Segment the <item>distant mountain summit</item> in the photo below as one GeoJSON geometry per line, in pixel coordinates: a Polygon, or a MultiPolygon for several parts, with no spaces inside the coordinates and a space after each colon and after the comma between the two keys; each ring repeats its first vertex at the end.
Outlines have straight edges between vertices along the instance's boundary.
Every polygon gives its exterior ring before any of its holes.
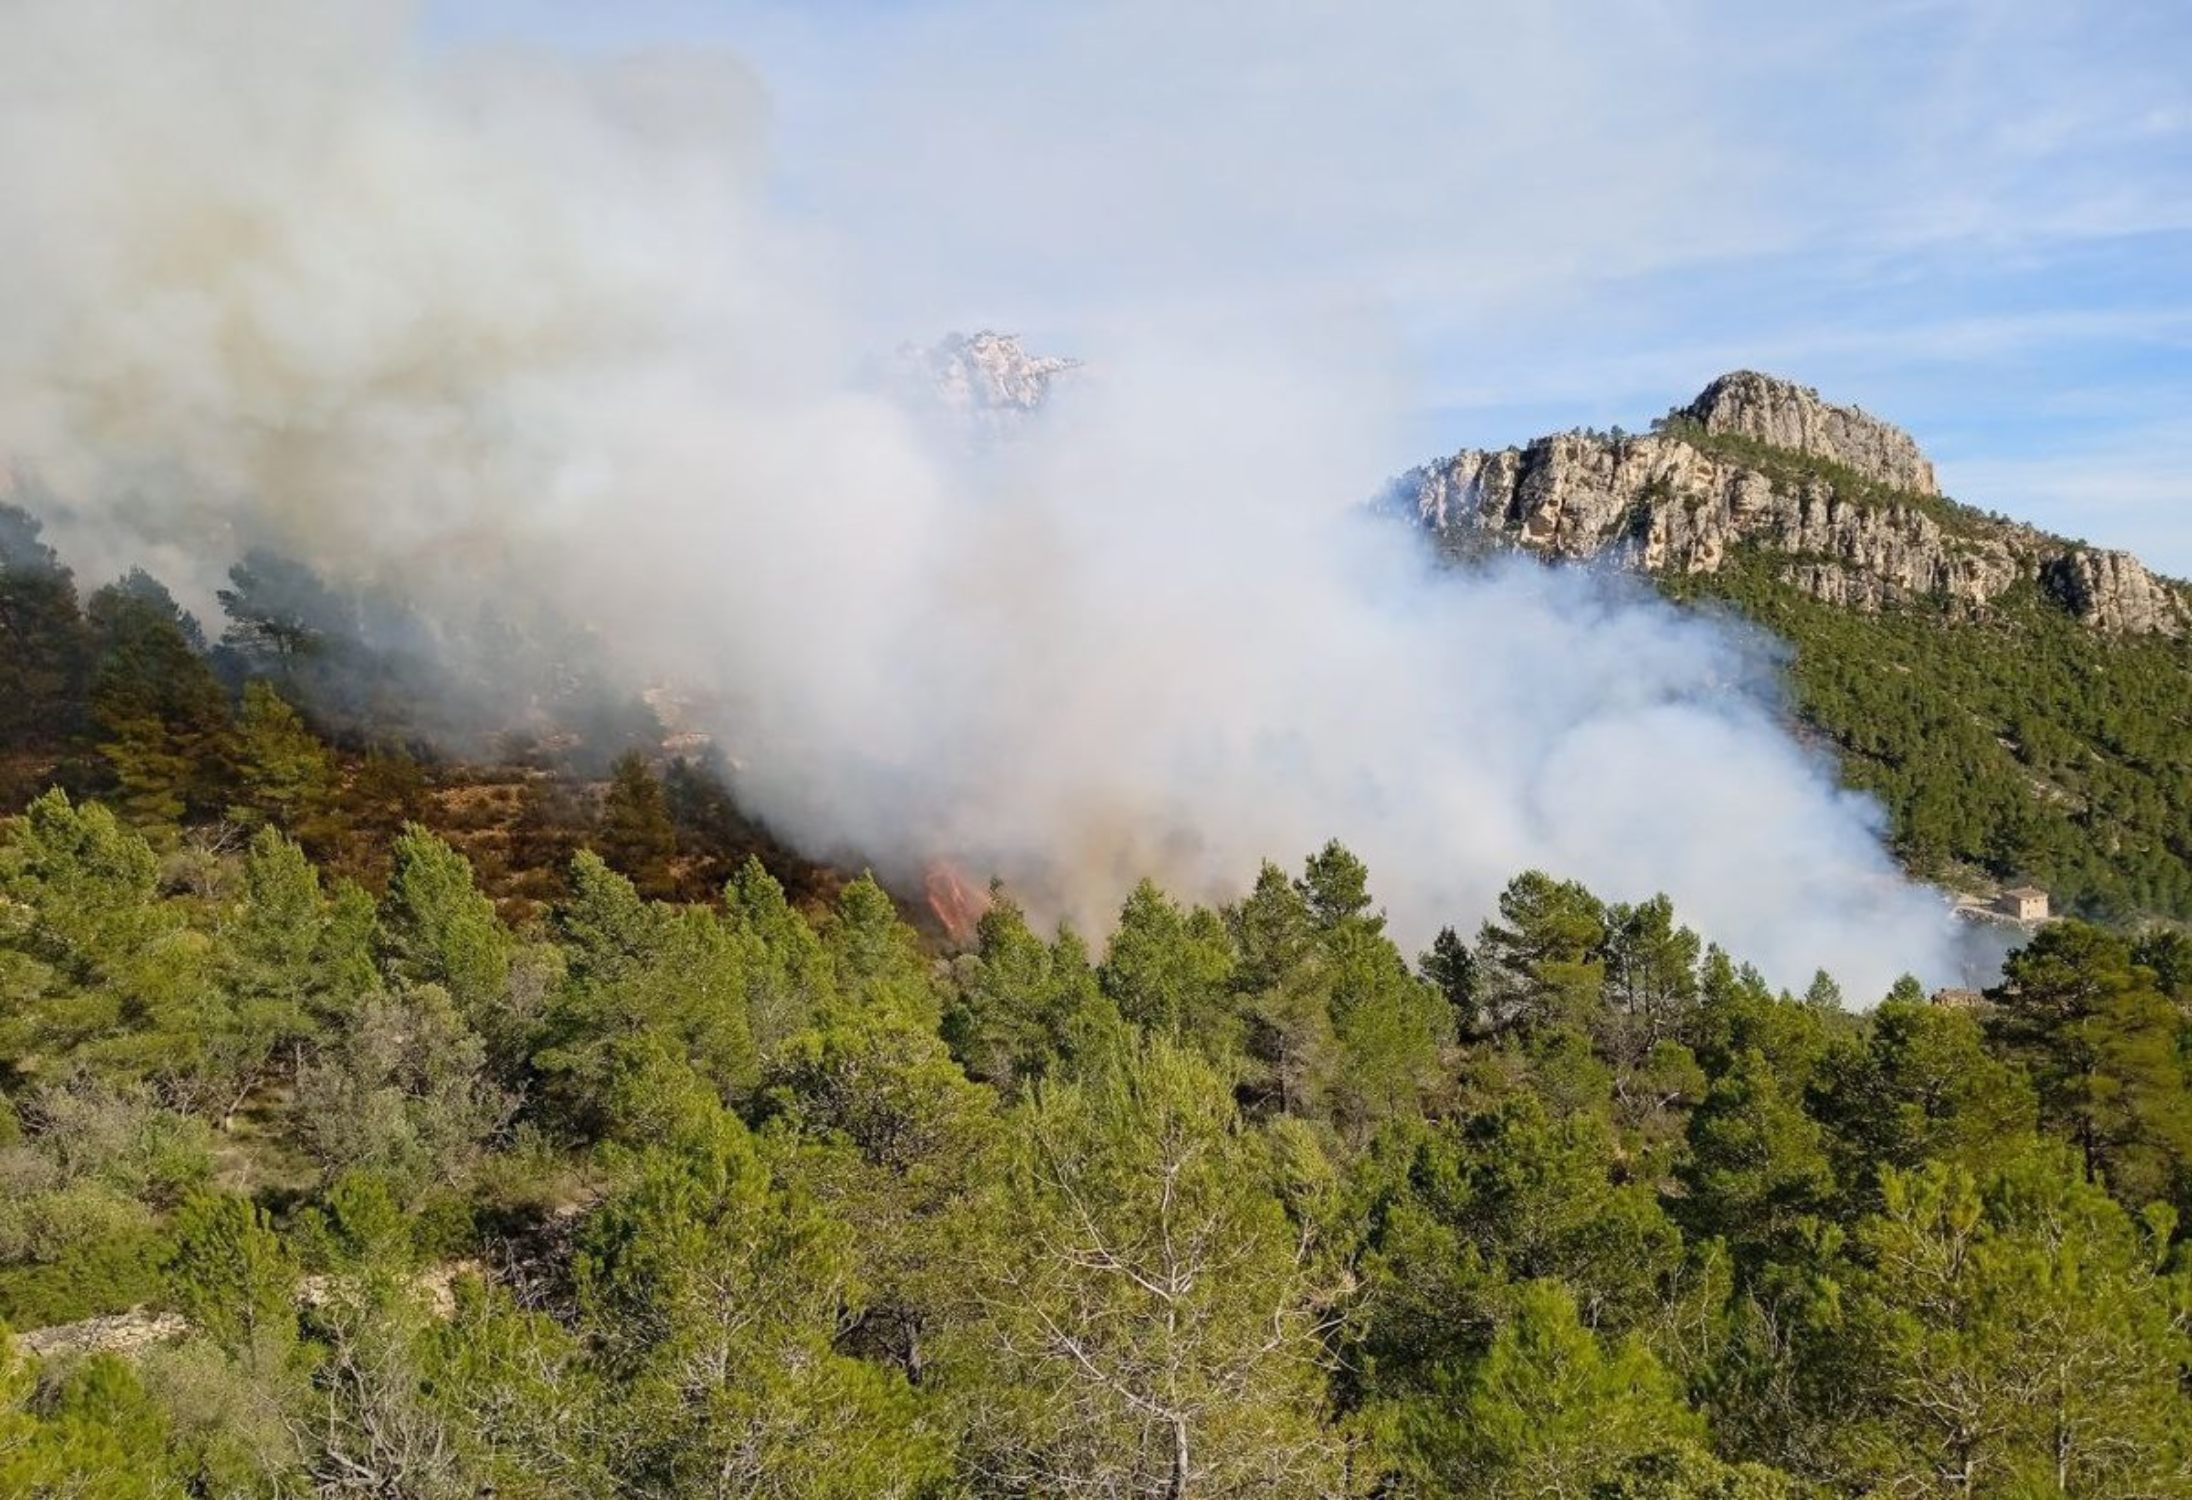
{"type": "Polygon", "coordinates": [[[1942,498],[1932,465],[1907,432],[1859,410],[1826,402],[1814,389],[1753,371],[1722,375],[1642,435],[1573,431],[1498,450],[1470,449],[1409,472],[1388,493],[1386,505],[1412,516],[1453,552],[1516,546],[1561,559],[1608,559],[1655,573],[1716,574],[1740,553],[1768,562],[1781,581],[1827,603],[1865,611],[1928,599],[1979,616],[2028,583],[2055,606],[2101,632],[2177,637],[2192,629],[2192,591],[2153,574],[2130,553],[2095,549],[1942,498]]]}
{"type": "Polygon", "coordinates": [[[980,426],[1002,425],[1024,417],[1044,405],[1058,379],[1081,367],[1076,359],[1028,354],[1018,337],[984,330],[967,336],[954,332],[928,346],[906,345],[899,350],[898,363],[915,384],[959,417],[980,426]]]}
{"type": "Polygon", "coordinates": [[[1929,496],[1940,494],[1932,465],[1909,434],[1856,408],[1828,403],[1813,389],[1755,371],[1736,371],[1715,379],[1680,413],[1709,435],[1735,437],[1833,462],[1891,488],[1929,496]]]}

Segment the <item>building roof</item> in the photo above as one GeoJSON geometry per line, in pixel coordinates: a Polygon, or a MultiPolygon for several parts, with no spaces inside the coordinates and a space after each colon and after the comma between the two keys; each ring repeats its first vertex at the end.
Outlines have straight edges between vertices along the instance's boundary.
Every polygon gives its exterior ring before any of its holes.
{"type": "Polygon", "coordinates": [[[2006,888],[2002,893],[2004,897],[2022,900],[2035,899],[2047,899],[2048,893],[2042,889],[2030,886],[2006,888]]]}

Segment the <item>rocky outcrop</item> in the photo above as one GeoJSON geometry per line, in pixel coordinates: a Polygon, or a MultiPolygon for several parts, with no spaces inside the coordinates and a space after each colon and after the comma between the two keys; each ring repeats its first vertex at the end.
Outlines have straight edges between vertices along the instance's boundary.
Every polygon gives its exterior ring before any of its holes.
{"type": "Polygon", "coordinates": [[[1825,403],[1816,390],[1752,371],[1726,374],[1713,381],[1682,413],[1711,433],[1745,437],[1777,448],[1835,462],[1892,488],[1922,495],[1940,493],[1932,466],[1909,434],[1858,409],[1825,403]]]}
{"type": "Polygon", "coordinates": [[[2128,552],[2079,549],[2046,561],[2040,577],[2050,593],[2074,614],[2101,629],[2119,633],[2181,635],[2192,625],[2192,603],[2181,589],[2161,581],[2128,552]]]}
{"type": "Polygon", "coordinates": [[[1044,404],[1058,378],[1079,367],[1077,361],[1060,357],[1030,355],[1015,336],[984,331],[969,335],[951,334],[926,348],[909,346],[900,351],[900,364],[912,377],[915,388],[926,392],[959,417],[981,426],[993,426],[1026,416],[1044,404]]]}
{"type": "Polygon", "coordinates": [[[1608,555],[1650,571],[1716,573],[1736,546],[1748,543],[1806,560],[1791,578],[1837,603],[1877,605],[1906,595],[1937,594],[1981,606],[2011,585],[2022,571],[2016,549],[2006,538],[1952,535],[1917,507],[1876,505],[1842,496],[1823,479],[1784,484],[1736,461],[1708,454],[1681,439],[1658,435],[1610,440],[1568,433],[1538,440],[1525,449],[1471,450],[1404,477],[1399,497],[1425,525],[1441,533],[1472,532],[1572,561],[1608,555]]]}
{"type": "Polygon", "coordinates": [[[1781,579],[1837,606],[1872,611],[1919,596],[1946,600],[1977,613],[2021,581],[2039,581],[2079,619],[2107,631],[2181,633],[2192,620],[2182,588],[2156,578],[2126,554],[2085,551],[2054,537],[1950,504],[1933,493],[1933,468],[1905,434],[1850,409],[1828,406],[1804,388],[1754,374],[1723,376],[1658,432],[1640,436],[1568,433],[1501,450],[1467,450],[1401,477],[1386,500],[1461,554],[1514,546],[1563,560],[1604,559],[1654,572],[1714,574],[1739,547],[1783,556],[1781,579]],[[1853,483],[1819,464],[1762,464],[1739,445],[1715,445],[1713,433],[1729,434],[1851,470],[1872,483],[1853,483]]]}
{"type": "Polygon", "coordinates": [[[104,1353],[132,1355],[148,1347],[177,1340],[189,1330],[183,1316],[170,1311],[153,1312],[141,1306],[122,1313],[92,1317],[77,1322],[27,1331],[16,1340],[25,1351],[43,1358],[104,1353]]]}
{"type": "Polygon", "coordinates": [[[1791,563],[1782,568],[1779,575],[1783,581],[1816,598],[1839,607],[1872,613],[1905,598],[1903,591],[1874,574],[1832,563],[1791,563]]]}

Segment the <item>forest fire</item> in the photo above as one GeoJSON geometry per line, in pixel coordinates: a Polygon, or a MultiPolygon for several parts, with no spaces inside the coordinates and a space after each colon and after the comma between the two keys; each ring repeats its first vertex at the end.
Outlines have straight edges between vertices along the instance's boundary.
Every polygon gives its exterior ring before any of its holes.
{"type": "Polygon", "coordinates": [[[945,859],[934,859],[927,865],[923,879],[924,898],[931,913],[953,942],[964,945],[973,942],[979,921],[991,905],[988,893],[971,884],[957,866],[945,859]]]}

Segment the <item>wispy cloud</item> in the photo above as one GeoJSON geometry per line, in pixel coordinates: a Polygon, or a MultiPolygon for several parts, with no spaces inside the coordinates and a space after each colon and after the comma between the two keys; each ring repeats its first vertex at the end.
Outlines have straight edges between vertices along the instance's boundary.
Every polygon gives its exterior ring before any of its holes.
{"type": "Polygon", "coordinates": [[[1634,421],[1731,364],[1779,368],[1917,428],[1987,504],[2041,503],[2045,490],[2011,475],[2080,470],[2130,542],[2166,550],[2177,525],[2135,447],[2160,440],[2146,413],[2192,395],[2186,319],[2192,300],[2192,12],[2171,0],[2071,9],[2035,0],[1881,0],[1803,12],[1696,0],[1330,4],[1131,0],[1034,6],[990,0],[878,5],[468,0],[427,13],[440,34],[556,40],[593,49],[706,35],[757,54],[771,83],[778,187],[839,258],[878,340],[954,324],[1001,322],[1084,347],[1116,329],[1208,315],[1326,318],[1391,346],[1411,440],[1430,447],[1494,437],[1470,416],[1634,421]],[[2064,414],[2064,394],[2096,384],[2130,388],[2120,419],[2064,414]]]}

